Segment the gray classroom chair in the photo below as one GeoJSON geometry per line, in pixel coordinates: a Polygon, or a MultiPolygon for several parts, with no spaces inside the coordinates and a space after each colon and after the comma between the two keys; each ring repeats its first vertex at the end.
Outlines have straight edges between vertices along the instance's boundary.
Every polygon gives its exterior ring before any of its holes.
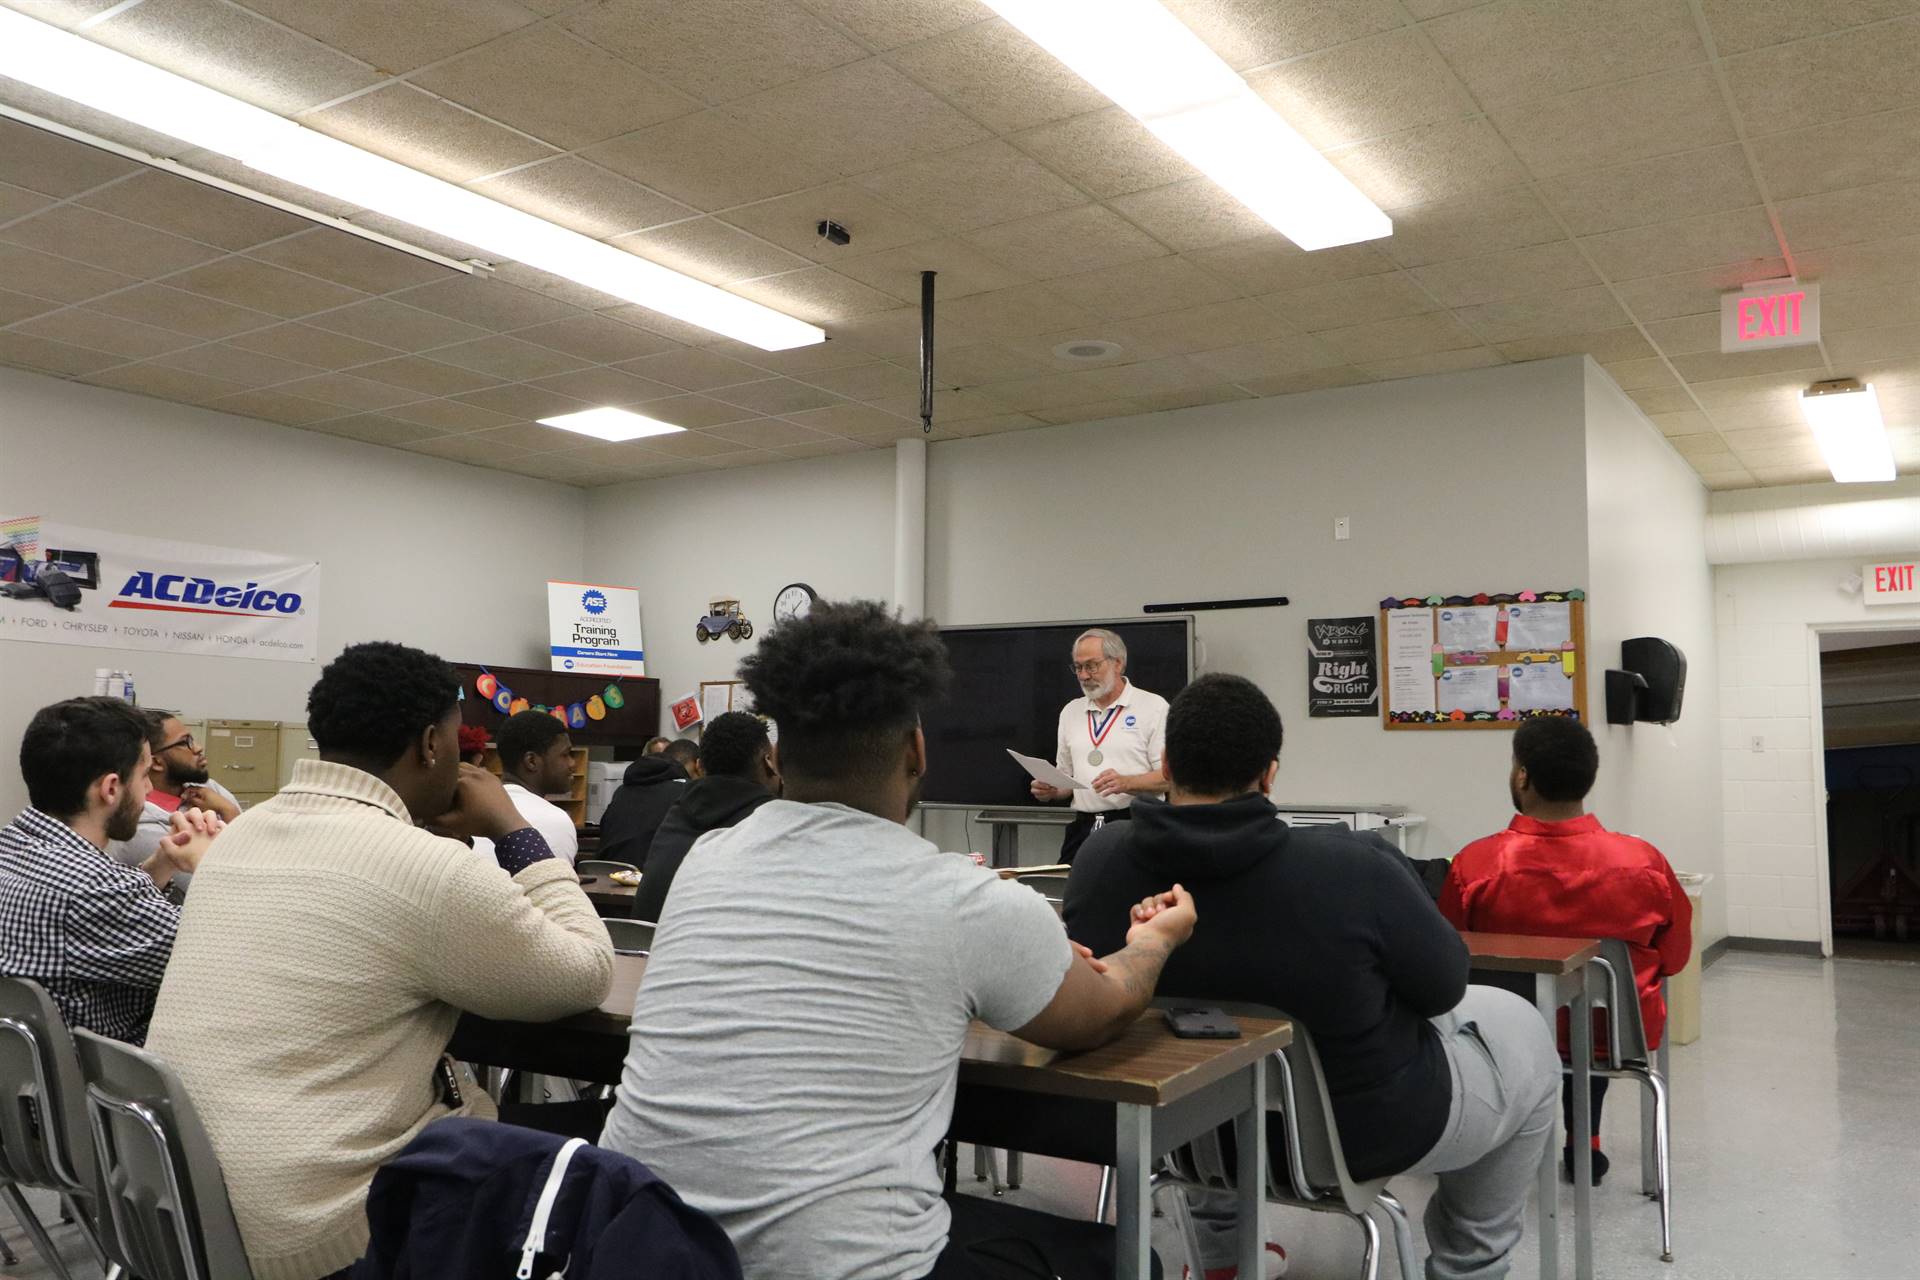
{"type": "Polygon", "coordinates": [[[657,923],[623,918],[602,918],[611,938],[616,954],[647,957],[651,953],[657,923]]]}
{"type": "MultiPolygon", "coordinates": [[[[85,1119],[81,1073],[71,1037],[56,1005],[40,985],[24,978],[0,978],[0,1123],[0,1194],[58,1280],[71,1280],[69,1269],[23,1196],[21,1188],[55,1191],[103,1267],[110,1266],[95,1237],[91,1198],[95,1181],[93,1142],[85,1119]]],[[[18,1265],[9,1250],[4,1259],[8,1266],[18,1265]]]]}
{"type": "MultiPolygon", "coordinates": [[[[1404,1207],[1387,1189],[1388,1178],[1356,1183],[1348,1171],[1321,1065],[1310,1034],[1298,1020],[1293,1021],[1293,1043],[1275,1054],[1268,1076],[1269,1110],[1282,1116],[1284,1149],[1270,1152],[1267,1199],[1278,1203],[1351,1217],[1361,1228],[1364,1236],[1363,1273],[1365,1280],[1378,1280],[1380,1232],[1371,1212],[1377,1209],[1387,1217],[1394,1235],[1403,1280],[1421,1280],[1412,1232],[1404,1207]]],[[[1210,1189],[1232,1189],[1235,1185],[1234,1165],[1225,1158],[1216,1135],[1208,1135],[1169,1154],[1167,1163],[1175,1182],[1210,1189]]],[[[1239,1017],[1288,1018],[1287,1014],[1259,1005],[1210,1002],[1239,1017]]],[[[1197,1245],[1190,1217],[1179,1215],[1190,1253],[1197,1260],[1197,1245]]],[[[1171,1002],[1190,1006],[1193,1001],[1171,1002]]]]}
{"type": "MultiPolygon", "coordinates": [[[[1671,1111],[1664,1038],[1658,1065],[1649,1049],[1629,946],[1624,940],[1604,939],[1601,954],[1591,965],[1596,979],[1589,997],[1595,1006],[1608,1009],[1608,1034],[1596,1049],[1603,1065],[1595,1066],[1594,1073],[1611,1078],[1631,1077],[1641,1083],[1642,1192],[1659,1204],[1662,1262],[1673,1262],[1671,1230],[1671,1111]]],[[[1666,995],[1666,982],[1662,981],[1662,996],[1666,995]]]]}
{"type": "Polygon", "coordinates": [[[74,1034],[96,1154],[100,1239],[110,1259],[141,1280],[253,1280],[218,1162],[204,1127],[178,1076],[163,1061],[141,1049],[82,1030],[74,1034]]]}
{"type": "Polygon", "coordinates": [[[574,867],[576,874],[608,876],[617,871],[631,872],[636,875],[640,874],[640,869],[633,864],[621,861],[601,859],[583,859],[576,862],[574,867]]]}

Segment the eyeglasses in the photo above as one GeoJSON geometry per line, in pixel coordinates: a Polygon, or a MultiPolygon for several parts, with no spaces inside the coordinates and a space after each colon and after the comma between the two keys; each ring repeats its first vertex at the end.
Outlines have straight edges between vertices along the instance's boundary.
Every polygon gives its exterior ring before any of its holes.
{"type": "Polygon", "coordinates": [[[198,747],[194,736],[189,734],[161,748],[159,754],[184,746],[190,750],[198,751],[198,747]]]}
{"type": "Polygon", "coordinates": [[[1074,662],[1070,664],[1072,672],[1077,675],[1091,675],[1113,660],[1104,657],[1100,659],[1084,662],[1074,662]]]}

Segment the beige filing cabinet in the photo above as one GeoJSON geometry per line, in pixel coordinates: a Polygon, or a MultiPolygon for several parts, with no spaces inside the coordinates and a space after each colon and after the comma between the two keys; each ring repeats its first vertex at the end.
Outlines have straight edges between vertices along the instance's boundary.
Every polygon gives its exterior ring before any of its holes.
{"type": "Polygon", "coordinates": [[[1670,979],[1668,986],[1669,1016],[1669,1034],[1674,1045],[1687,1045],[1699,1040],[1701,1032],[1701,970],[1700,937],[1704,889],[1712,876],[1682,873],[1680,877],[1692,908],[1692,954],[1686,967],[1670,979]]]}
{"type": "Polygon", "coordinates": [[[272,796],[279,786],[281,724],[275,721],[229,720],[209,720],[204,744],[210,776],[231,791],[243,809],[272,796]]]}
{"type": "Polygon", "coordinates": [[[277,787],[282,788],[289,785],[296,762],[302,759],[318,759],[317,743],[311,738],[306,724],[282,723],[279,727],[278,770],[277,787]]]}

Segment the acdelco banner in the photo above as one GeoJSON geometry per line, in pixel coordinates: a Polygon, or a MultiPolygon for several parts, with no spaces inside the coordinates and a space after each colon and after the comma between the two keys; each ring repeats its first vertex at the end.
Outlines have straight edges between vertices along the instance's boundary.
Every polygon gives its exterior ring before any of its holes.
{"type": "Polygon", "coordinates": [[[317,656],[320,564],[264,553],[93,530],[27,517],[0,518],[0,640],[313,662],[317,656]]]}
{"type": "Polygon", "coordinates": [[[551,670],[568,672],[640,676],[646,675],[640,624],[638,589],[593,584],[550,580],[548,584],[551,670]]]}

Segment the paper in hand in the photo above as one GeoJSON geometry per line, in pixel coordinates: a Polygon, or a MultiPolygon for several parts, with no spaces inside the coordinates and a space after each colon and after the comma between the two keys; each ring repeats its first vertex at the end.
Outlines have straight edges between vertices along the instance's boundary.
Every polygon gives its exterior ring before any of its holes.
{"type": "Polygon", "coordinates": [[[1053,763],[1043,759],[1024,755],[1008,748],[1008,754],[1026,770],[1032,778],[1060,790],[1091,789],[1090,783],[1075,778],[1058,769],[1053,763]]]}

